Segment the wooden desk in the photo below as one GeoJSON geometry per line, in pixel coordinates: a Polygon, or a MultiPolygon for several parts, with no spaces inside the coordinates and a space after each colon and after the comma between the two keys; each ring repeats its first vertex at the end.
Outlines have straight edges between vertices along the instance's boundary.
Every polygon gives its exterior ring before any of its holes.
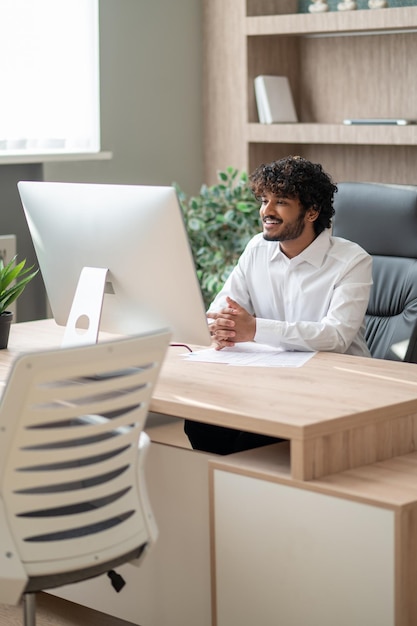
{"type": "MultiPolygon", "coordinates": [[[[236,367],[206,363],[192,363],[182,358],[184,348],[170,348],[153,397],[151,408],[153,412],[290,439],[291,445],[291,474],[293,478],[308,480],[415,451],[417,443],[417,369],[415,365],[330,353],[319,353],[301,368],[274,368],[236,367]]],[[[5,376],[12,360],[20,351],[59,346],[63,330],[50,320],[15,325],[12,329],[9,349],[0,354],[0,376],[5,376]]]]}
{"type": "Polygon", "coordinates": [[[417,368],[413,365],[331,353],[318,353],[304,367],[291,369],[283,368],[236,367],[206,363],[192,363],[178,358],[178,349],[171,348],[157,385],[152,404],[153,411],[287,439],[291,440],[291,473],[294,478],[307,480],[414,451],[417,440],[417,368]]]}
{"type": "MultiPolygon", "coordinates": [[[[158,414],[191,419],[286,438],[289,442],[221,458],[169,444],[169,434],[163,439],[155,428],[146,478],[160,531],[160,541],[139,570],[123,573],[131,582],[124,597],[110,596],[100,579],[62,590],[59,595],[145,626],[226,626],[267,625],[280,622],[280,626],[388,625],[409,626],[417,625],[417,568],[414,551],[417,541],[417,366],[321,352],[299,369],[237,367],[184,361],[181,348],[170,348],[150,408],[158,414]],[[145,589],[145,599],[137,599],[136,588],[145,589]]],[[[12,360],[22,351],[59,346],[63,331],[50,320],[14,325],[8,350],[0,351],[0,379],[5,379],[12,360]]]]}

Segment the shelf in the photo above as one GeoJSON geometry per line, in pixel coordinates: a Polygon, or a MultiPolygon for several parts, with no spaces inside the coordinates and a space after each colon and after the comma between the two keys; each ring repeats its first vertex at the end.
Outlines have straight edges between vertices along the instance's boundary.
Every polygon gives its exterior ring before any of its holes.
{"type": "Polygon", "coordinates": [[[344,12],[329,12],[318,14],[298,14],[246,17],[245,21],[246,29],[246,35],[250,36],[269,35],[304,35],[359,34],[380,33],[394,31],[412,31],[417,29],[417,7],[403,7],[372,10],[363,10],[344,12]]]}
{"type": "Polygon", "coordinates": [[[246,139],[250,143],[306,144],[339,144],[350,145],[391,145],[402,146],[417,145],[417,125],[401,126],[357,125],[351,126],[340,124],[309,124],[305,123],[287,124],[265,124],[251,123],[246,126],[246,139]]]}
{"type": "Polygon", "coordinates": [[[86,161],[99,160],[108,160],[112,159],[112,152],[106,151],[100,151],[102,152],[88,153],[69,153],[65,154],[61,153],[25,154],[23,153],[17,154],[0,155],[0,165],[21,164],[61,162],[86,161]]]}

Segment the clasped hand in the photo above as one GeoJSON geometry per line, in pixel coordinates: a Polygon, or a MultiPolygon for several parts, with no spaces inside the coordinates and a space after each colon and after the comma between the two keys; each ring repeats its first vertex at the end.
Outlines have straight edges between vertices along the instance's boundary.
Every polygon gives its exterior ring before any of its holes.
{"type": "Polygon", "coordinates": [[[227,306],[218,312],[208,312],[206,317],[214,321],[209,325],[210,333],[213,339],[214,349],[219,350],[225,347],[233,347],[236,343],[249,341],[253,341],[256,331],[256,319],[235,301],[227,296],[227,306]]]}

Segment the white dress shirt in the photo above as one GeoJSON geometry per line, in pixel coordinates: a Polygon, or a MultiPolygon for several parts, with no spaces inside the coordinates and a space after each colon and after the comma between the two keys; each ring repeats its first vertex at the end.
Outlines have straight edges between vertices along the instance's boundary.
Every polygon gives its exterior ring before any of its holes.
{"type": "Polygon", "coordinates": [[[331,236],[330,230],[325,230],[304,250],[291,260],[281,252],[279,242],[266,241],[261,233],[251,239],[225,284],[210,306],[209,311],[215,312],[227,306],[225,296],[230,296],[256,318],[255,342],[291,350],[310,351],[327,351],[370,356],[364,337],[364,318],[368,303],[372,281],[372,259],[359,245],[344,239],[331,236]]]}

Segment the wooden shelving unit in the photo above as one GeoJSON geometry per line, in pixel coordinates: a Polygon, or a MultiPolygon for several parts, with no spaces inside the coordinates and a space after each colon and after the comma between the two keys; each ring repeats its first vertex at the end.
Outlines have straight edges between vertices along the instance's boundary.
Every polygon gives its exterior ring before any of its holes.
{"type": "Polygon", "coordinates": [[[296,14],[296,3],[289,0],[206,0],[204,17],[205,33],[205,73],[204,77],[206,122],[205,150],[207,183],[215,179],[217,170],[230,165],[250,171],[260,163],[291,154],[299,154],[323,164],[336,180],[361,180],[416,184],[415,164],[417,155],[417,126],[347,126],[342,123],[345,118],[362,118],[400,117],[417,119],[417,76],[414,69],[414,60],[417,56],[417,7],[393,8],[317,14],[296,14]],[[288,75],[300,123],[264,125],[258,123],[253,81],[258,74],[288,75]]]}

